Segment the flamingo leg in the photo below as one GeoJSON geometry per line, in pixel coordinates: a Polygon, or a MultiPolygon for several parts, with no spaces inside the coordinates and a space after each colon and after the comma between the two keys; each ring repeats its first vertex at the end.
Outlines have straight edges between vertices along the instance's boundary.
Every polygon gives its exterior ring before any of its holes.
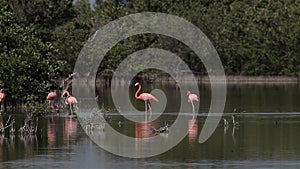
{"type": "Polygon", "coordinates": [[[145,112],[146,114],[148,110],[147,107],[147,101],[145,101],[145,112]]]}
{"type": "Polygon", "coordinates": [[[150,112],[149,119],[151,119],[152,114],[152,110],[150,101],[148,101],[149,110],[150,112]]]}
{"type": "Polygon", "coordinates": [[[193,101],[191,101],[192,109],[193,109],[193,113],[195,116],[195,111],[193,101]]]}
{"type": "Polygon", "coordinates": [[[72,109],[72,105],[70,104],[69,106],[71,114],[70,115],[74,114],[73,113],[72,109]]]}
{"type": "Polygon", "coordinates": [[[145,101],[145,121],[147,121],[147,110],[148,112],[147,107],[147,101],[145,101]]]}
{"type": "Polygon", "coordinates": [[[78,106],[76,102],[75,107],[75,111],[74,109],[75,112],[75,116],[78,110],[78,106]]]}
{"type": "Polygon", "coordinates": [[[152,114],[152,110],[150,101],[148,101],[148,105],[150,113],[152,114]]]}

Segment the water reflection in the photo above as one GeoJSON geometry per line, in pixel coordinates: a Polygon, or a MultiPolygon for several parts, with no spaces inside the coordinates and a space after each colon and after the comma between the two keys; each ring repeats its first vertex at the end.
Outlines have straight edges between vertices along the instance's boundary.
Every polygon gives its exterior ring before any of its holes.
{"type": "Polygon", "coordinates": [[[47,137],[48,147],[54,147],[56,143],[56,130],[58,121],[58,117],[50,117],[52,118],[48,118],[47,129],[47,137]]]}
{"type": "Polygon", "coordinates": [[[2,146],[4,143],[4,138],[5,138],[4,134],[0,134],[0,145],[2,146]]]}
{"type": "Polygon", "coordinates": [[[154,136],[153,129],[153,128],[157,128],[158,126],[157,120],[153,121],[150,121],[136,122],[135,131],[135,137],[138,138],[143,138],[150,137],[154,136]]]}
{"type": "Polygon", "coordinates": [[[70,117],[66,117],[65,119],[64,134],[64,140],[66,145],[69,145],[71,140],[75,140],[75,138],[77,130],[78,120],[75,118],[70,117]]]}
{"type": "MultiPolygon", "coordinates": [[[[210,139],[206,142],[202,144],[197,144],[198,133],[202,126],[206,117],[200,117],[189,120],[186,125],[181,127],[188,127],[188,135],[175,147],[163,154],[149,159],[135,160],[115,156],[105,151],[100,148],[90,140],[79,126],[77,120],[63,117],[55,117],[51,119],[44,117],[39,120],[39,129],[36,134],[29,137],[22,137],[16,133],[15,135],[0,135],[0,168],[49,168],[88,168],[87,166],[94,166],[90,168],[132,168],[208,168],[212,167],[219,168],[272,168],[285,168],[286,166],[292,168],[299,168],[300,140],[299,130],[300,126],[300,114],[286,115],[290,111],[300,112],[300,104],[298,104],[300,96],[299,87],[267,87],[239,86],[235,87],[229,86],[228,91],[227,108],[228,112],[232,113],[232,109],[236,107],[240,110],[245,110],[250,113],[240,113],[236,119],[240,124],[240,126],[233,125],[231,116],[225,114],[224,118],[228,120],[229,125],[225,126],[222,120],[210,139]],[[266,112],[279,112],[277,115],[266,114],[266,112]],[[260,112],[253,115],[250,112],[260,112]]],[[[119,131],[131,137],[136,137],[136,142],[131,143],[140,151],[149,151],[149,149],[142,150],[141,147],[147,147],[152,137],[165,138],[166,142],[171,140],[171,130],[168,139],[168,134],[154,135],[151,127],[158,129],[167,121],[171,125],[176,119],[176,117],[167,113],[176,111],[173,105],[180,105],[176,101],[180,100],[173,89],[168,89],[170,94],[175,95],[171,99],[171,106],[167,108],[166,113],[167,115],[159,118],[153,122],[146,121],[140,123],[130,122],[115,114],[110,117],[109,124],[119,131]],[[141,142],[142,138],[145,142],[141,142]]],[[[98,138],[110,142],[121,151],[128,144],[116,144],[119,142],[111,138],[107,130],[100,130],[94,125],[93,127],[98,138]]],[[[204,108],[209,106],[210,99],[204,95],[209,95],[209,90],[204,89],[200,91],[202,98],[207,98],[202,100],[201,104],[204,108]]],[[[110,94],[109,90],[104,89],[99,96],[101,102],[108,106],[112,100],[102,95],[110,94]]],[[[16,117],[16,129],[18,129],[23,122],[23,117],[18,120],[16,117]]]]}
{"type": "Polygon", "coordinates": [[[193,118],[194,119],[188,120],[188,142],[191,143],[197,142],[198,138],[198,120],[193,118]]]}

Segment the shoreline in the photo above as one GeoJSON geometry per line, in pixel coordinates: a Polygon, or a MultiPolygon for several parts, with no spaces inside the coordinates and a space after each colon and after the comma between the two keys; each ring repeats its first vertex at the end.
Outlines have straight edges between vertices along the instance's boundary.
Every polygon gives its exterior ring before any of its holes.
{"type": "MultiPolygon", "coordinates": [[[[300,84],[300,76],[252,76],[232,75],[226,75],[226,81],[228,85],[256,84],[259,85],[275,85],[296,84],[300,84]]],[[[140,75],[135,77],[135,81],[141,81],[149,83],[162,84],[176,84],[176,81],[170,76],[166,74],[162,74],[156,75],[158,74],[154,75],[140,75]]],[[[190,83],[192,82],[194,77],[198,84],[210,84],[210,80],[208,76],[209,75],[200,75],[194,74],[194,76],[190,76],[184,75],[178,78],[181,83],[190,83]]],[[[97,76],[96,81],[96,86],[106,85],[110,85],[112,82],[112,73],[111,75],[106,74],[108,75],[101,75],[97,76]]],[[[123,76],[118,79],[114,82],[112,83],[115,83],[115,85],[122,85],[126,83],[127,79],[131,79],[127,76],[123,76]]]]}

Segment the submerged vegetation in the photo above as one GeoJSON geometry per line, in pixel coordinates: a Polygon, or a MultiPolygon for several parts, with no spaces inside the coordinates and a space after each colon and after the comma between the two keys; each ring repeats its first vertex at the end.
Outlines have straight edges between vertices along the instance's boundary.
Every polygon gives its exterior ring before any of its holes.
{"type": "MultiPolygon", "coordinates": [[[[102,1],[98,0],[91,6],[88,0],[67,0],[63,1],[53,0],[44,0],[30,1],[20,0],[14,1],[2,0],[0,12],[0,87],[5,89],[7,102],[13,102],[22,103],[34,100],[38,102],[45,100],[46,95],[50,90],[61,89],[55,81],[72,73],[77,57],[86,40],[100,27],[120,17],[139,12],[161,12],[175,15],[183,18],[197,26],[207,35],[214,45],[228,75],[277,75],[300,76],[300,21],[299,17],[300,6],[299,2],[281,0],[277,1],[235,1],[231,0],[221,1],[195,0],[184,0],[180,1],[168,0],[161,1],[157,0],[108,0],[102,1]]],[[[175,53],[185,61],[192,70],[201,74],[206,74],[205,67],[192,51],[182,43],[169,37],[151,34],[144,34],[134,36],[120,42],[109,51],[99,67],[99,72],[104,73],[114,71],[122,60],[130,54],[136,51],[147,48],[161,48],[175,53]]],[[[28,103],[26,107],[30,107],[32,103],[28,103]]],[[[36,105],[38,109],[42,105],[36,105]]]]}

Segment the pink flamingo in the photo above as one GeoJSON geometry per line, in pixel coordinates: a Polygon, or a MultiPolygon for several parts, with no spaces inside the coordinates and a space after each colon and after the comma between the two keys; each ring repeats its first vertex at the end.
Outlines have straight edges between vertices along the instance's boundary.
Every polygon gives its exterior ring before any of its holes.
{"type": "MultiPolygon", "coordinates": [[[[72,115],[73,113],[73,106],[77,104],[77,99],[75,97],[71,96],[69,92],[66,90],[65,89],[62,95],[62,96],[67,95],[65,99],[66,106],[67,105],[69,105],[71,112],[72,115]]],[[[76,108],[77,110],[77,105],[76,108]]]]}
{"type": "Polygon", "coordinates": [[[0,89],[0,103],[3,102],[5,96],[4,91],[4,89],[0,89]]]}
{"type": "Polygon", "coordinates": [[[55,100],[57,96],[56,92],[50,92],[49,94],[48,92],[47,99],[49,101],[49,105],[55,106],[52,104],[54,104],[54,100],[55,100]]]}
{"type": "Polygon", "coordinates": [[[195,111],[193,102],[196,101],[198,102],[199,100],[197,95],[196,94],[192,94],[188,89],[187,93],[188,99],[188,103],[191,103],[192,105],[193,112],[195,115],[195,111]]]}
{"type": "Polygon", "coordinates": [[[49,94],[48,92],[47,99],[48,100],[54,100],[57,96],[56,92],[50,92],[49,94]]]}
{"type": "Polygon", "coordinates": [[[0,89],[0,107],[2,111],[2,103],[5,97],[4,90],[5,89],[0,89]]]}
{"type": "Polygon", "coordinates": [[[58,102],[57,98],[57,94],[55,90],[54,92],[52,92],[48,93],[47,98],[47,99],[49,102],[49,107],[50,105],[52,109],[53,108],[57,113],[60,113],[58,102]]]}
{"type": "Polygon", "coordinates": [[[143,93],[138,96],[138,92],[141,90],[141,85],[138,81],[135,85],[136,86],[138,85],[139,87],[135,94],[135,98],[138,99],[143,100],[145,103],[145,114],[147,111],[147,104],[149,107],[150,112],[152,115],[151,103],[150,105],[150,100],[155,100],[153,101],[159,102],[159,100],[152,95],[148,93],[143,93]]]}

